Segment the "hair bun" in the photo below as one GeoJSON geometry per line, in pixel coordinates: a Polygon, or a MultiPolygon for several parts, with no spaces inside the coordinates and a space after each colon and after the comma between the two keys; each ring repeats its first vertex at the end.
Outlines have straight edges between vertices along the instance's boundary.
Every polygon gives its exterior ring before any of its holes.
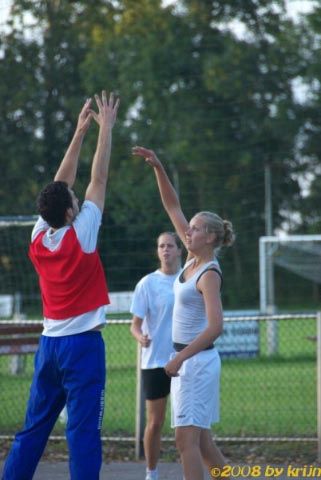
{"type": "Polygon", "coordinates": [[[234,242],[235,238],[235,234],[233,230],[233,226],[231,222],[227,220],[223,220],[224,231],[224,235],[222,245],[225,246],[231,246],[234,242]]]}

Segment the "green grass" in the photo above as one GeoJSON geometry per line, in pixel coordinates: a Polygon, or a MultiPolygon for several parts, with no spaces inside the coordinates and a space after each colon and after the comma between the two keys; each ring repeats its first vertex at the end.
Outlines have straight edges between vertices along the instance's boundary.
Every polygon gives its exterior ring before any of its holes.
{"type": "MultiPolygon", "coordinates": [[[[305,338],[315,335],[315,320],[283,320],[279,322],[279,354],[270,359],[267,355],[266,340],[266,322],[260,322],[260,357],[252,359],[222,359],[221,404],[221,421],[214,429],[219,436],[251,436],[316,436],[316,343],[305,338]]],[[[106,394],[106,406],[103,427],[103,435],[134,435],[135,423],[136,373],[136,343],[129,333],[129,325],[109,325],[104,331],[107,349],[108,376],[106,394]]],[[[25,373],[13,377],[9,372],[10,357],[2,356],[0,360],[0,433],[12,433],[22,424],[27,400],[33,367],[33,357],[28,355],[25,373]]],[[[169,424],[169,412],[168,410],[164,434],[172,434],[169,424]]],[[[64,428],[61,424],[57,423],[54,433],[62,433],[64,428]]]]}

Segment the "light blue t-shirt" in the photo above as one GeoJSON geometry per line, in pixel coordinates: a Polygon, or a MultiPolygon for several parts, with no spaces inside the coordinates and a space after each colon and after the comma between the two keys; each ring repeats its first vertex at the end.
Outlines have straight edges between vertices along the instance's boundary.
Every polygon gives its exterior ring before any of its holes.
{"type": "Polygon", "coordinates": [[[136,286],[133,297],[130,312],[143,320],[142,327],[143,334],[147,334],[151,341],[150,345],[146,348],[142,348],[141,368],[144,369],[162,368],[167,364],[170,356],[173,352],[172,333],[172,317],[174,301],[173,284],[179,272],[173,275],[169,275],[165,274],[158,269],[142,278],[136,286]]]}

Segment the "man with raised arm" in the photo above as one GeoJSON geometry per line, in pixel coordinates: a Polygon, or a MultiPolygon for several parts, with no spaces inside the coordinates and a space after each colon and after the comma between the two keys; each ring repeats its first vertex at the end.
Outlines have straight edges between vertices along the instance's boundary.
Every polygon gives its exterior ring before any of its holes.
{"type": "Polygon", "coordinates": [[[115,101],[113,92],[108,99],[104,90],[101,96],[95,95],[98,112],[91,110],[91,99],[87,100],[79,115],[75,133],[53,181],[40,192],[37,203],[40,216],[33,230],[29,255],[38,275],[43,305],[44,327],[35,358],[35,367],[23,430],[16,435],[4,467],[3,480],[32,479],[50,434],[61,411],[66,404],[68,416],[66,434],[70,457],[69,464],[71,480],[98,480],[102,459],[100,434],[104,410],[105,386],[105,348],[101,330],[105,323],[105,305],[109,303],[107,286],[103,269],[97,250],[97,239],[103,211],[110,159],[112,131],[116,119],[119,101],[115,101]],[[97,122],[99,129],[96,150],[92,164],[90,181],[85,194],[85,201],[79,211],[78,200],[72,189],[77,173],[78,161],[82,143],[92,118],[97,122]]]}

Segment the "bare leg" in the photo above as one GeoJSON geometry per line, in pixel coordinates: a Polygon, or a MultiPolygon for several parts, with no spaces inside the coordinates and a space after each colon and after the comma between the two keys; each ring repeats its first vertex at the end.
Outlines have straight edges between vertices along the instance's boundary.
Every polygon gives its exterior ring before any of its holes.
{"type": "Polygon", "coordinates": [[[177,448],[180,454],[185,480],[203,480],[204,474],[202,459],[200,448],[200,439],[201,431],[200,427],[190,426],[184,427],[176,427],[175,435],[177,448]]]}
{"type": "Polygon", "coordinates": [[[209,470],[212,467],[217,467],[222,468],[227,463],[222,453],[213,440],[211,432],[209,429],[202,429],[200,437],[200,447],[201,453],[204,463],[209,470]]]}
{"type": "Polygon", "coordinates": [[[144,435],[144,448],[147,467],[149,470],[153,470],[156,468],[160,453],[161,433],[162,427],[165,419],[166,411],[166,407],[167,397],[154,400],[146,400],[147,421],[145,430],[144,435]]]}

